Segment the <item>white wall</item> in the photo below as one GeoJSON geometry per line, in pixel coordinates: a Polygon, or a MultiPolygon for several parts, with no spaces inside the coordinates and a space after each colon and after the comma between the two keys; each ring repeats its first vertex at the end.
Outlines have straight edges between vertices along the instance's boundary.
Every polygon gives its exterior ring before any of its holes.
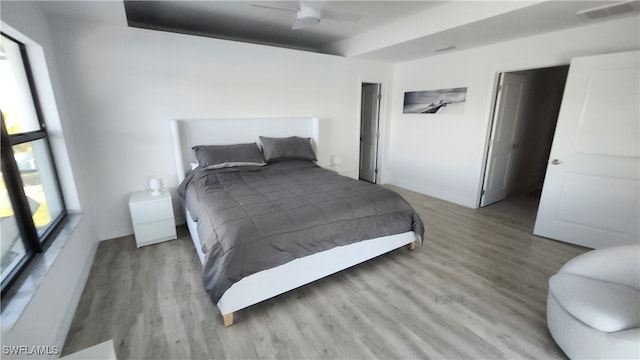
{"type": "MultiPolygon", "coordinates": [[[[64,95],[59,86],[54,51],[46,19],[38,7],[28,3],[2,2],[2,22],[9,26],[2,31],[18,32],[20,40],[27,44],[48,129],[66,203],[70,210],[76,212],[83,211],[82,218],[46,274],[41,284],[37,287],[22,314],[14,324],[8,324],[3,317],[2,336],[2,345],[45,346],[62,346],[90,270],[98,243],[90,212],[83,206],[86,204],[85,183],[73,174],[82,173],[75,154],[77,148],[73,139],[72,124],[65,109],[64,95]],[[46,81],[49,76],[52,82],[46,81]]],[[[7,299],[3,299],[3,309],[5,308],[7,299]]],[[[35,286],[28,283],[26,287],[35,286]]]]}
{"type": "Polygon", "coordinates": [[[389,88],[392,74],[391,65],[209,38],[131,28],[126,27],[122,10],[122,22],[82,22],[74,19],[53,16],[49,17],[54,42],[60,50],[58,60],[65,92],[74,95],[73,115],[76,140],[82,152],[83,176],[92,186],[90,201],[100,239],[108,239],[133,233],[127,206],[129,193],[146,187],[148,178],[153,175],[161,176],[168,187],[175,188],[177,183],[171,144],[169,120],[176,118],[295,116],[314,115],[321,119],[322,142],[318,150],[320,163],[329,163],[331,155],[338,155],[347,173],[357,176],[359,144],[359,113],[360,81],[381,82],[389,88]]]}
{"type": "Polygon", "coordinates": [[[387,155],[383,168],[383,181],[470,207],[477,207],[486,152],[487,140],[496,76],[499,72],[520,70],[568,64],[573,57],[638,49],[640,45],[638,17],[627,17],[619,20],[544,34],[463,51],[456,52],[398,64],[394,67],[393,94],[389,127],[389,140],[386,147],[387,155]],[[426,115],[402,114],[403,92],[468,86],[465,113],[460,115],[426,115]]]}

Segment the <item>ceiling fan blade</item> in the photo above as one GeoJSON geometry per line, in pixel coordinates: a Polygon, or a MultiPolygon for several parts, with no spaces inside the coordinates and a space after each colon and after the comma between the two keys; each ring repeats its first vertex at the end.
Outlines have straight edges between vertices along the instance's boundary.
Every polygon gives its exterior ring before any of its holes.
{"type": "Polygon", "coordinates": [[[277,6],[267,5],[255,3],[251,3],[250,6],[261,8],[269,9],[274,10],[286,11],[291,12],[296,12],[298,11],[297,7],[296,9],[281,7],[277,6]]]}
{"type": "Polygon", "coordinates": [[[362,18],[362,15],[353,13],[339,11],[335,11],[326,9],[321,9],[321,15],[323,19],[346,21],[357,22],[362,18]]]}
{"type": "Polygon", "coordinates": [[[327,3],[323,0],[300,0],[296,9],[259,3],[251,3],[250,6],[267,9],[291,12],[296,12],[297,14],[296,20],[292,27],[292,30],[296,30],[310,27],[318,24],[323,19],[350,21],[354,22],[359,20],[363,15],[346,12],[336,11],[321,8],[327,3]]]}

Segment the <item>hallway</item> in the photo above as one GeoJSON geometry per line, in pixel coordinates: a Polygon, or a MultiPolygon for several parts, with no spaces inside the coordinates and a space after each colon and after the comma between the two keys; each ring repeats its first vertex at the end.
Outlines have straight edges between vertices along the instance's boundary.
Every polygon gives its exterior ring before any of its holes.
{"type": "Polygon", "coordinates": [[[531,191],[527,192],[510,194],[503,200],[477,210],[486,214],[490,214],[507,222],[511,225],[516,226],[520,229],[529,233],[533,233],[540,197],[540,191],[531,191]]]}

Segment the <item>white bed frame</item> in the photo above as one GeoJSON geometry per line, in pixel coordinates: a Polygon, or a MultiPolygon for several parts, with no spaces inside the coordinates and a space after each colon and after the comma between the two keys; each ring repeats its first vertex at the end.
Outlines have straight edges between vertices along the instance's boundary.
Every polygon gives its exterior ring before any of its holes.
{"type": "MultiPolygon", "coordinates": [[[[344,246],[339,246],[335,248],[291,261],[285,264],[253,274],[232,285],[218,301],[217,305],[223,317],[224,326],[231,326],[234,312],[327,276],[406,245],[411,249],[415,248],[417,241],[415,233],[410,231],[401,234],[367,240],[344,246]]],[[[279,137],[298,136],[312,138],[314,146],[318,147],[320,143],[319,132],[319,119],[314,117],[286,118],[243,118],[171,120],[171,128],[178,181],[181,183],[195,158],[191,149],[194,145],[212,145],[257,142],[259,136],[279,137]]],[[[189,213],[185,208],[185,219],[201,263],[204,264],[205,256],[201,249],[201,245],[196,226],[189,213]]]]}

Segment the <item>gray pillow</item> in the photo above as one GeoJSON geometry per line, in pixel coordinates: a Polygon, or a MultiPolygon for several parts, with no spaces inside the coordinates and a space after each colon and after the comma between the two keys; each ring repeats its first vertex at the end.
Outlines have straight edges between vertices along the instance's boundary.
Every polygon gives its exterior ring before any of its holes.
{"type": "Polygon", "coordinates": [[[215,169],[239,166],[261,166],[266,164],[256,143],[250,143],[246,144],[222,145],[202,145],[193,147],[197,161],[200,167],[206,169],[215,169]]]}
{"type": "Polygon", "coordinates": [[[285,160],[302,160],[315,161],[316,157],[312,147],[310,138],[293,137],[281,138],[259,137],[262,143],[264,158],[267,162],[285,160]]]}

